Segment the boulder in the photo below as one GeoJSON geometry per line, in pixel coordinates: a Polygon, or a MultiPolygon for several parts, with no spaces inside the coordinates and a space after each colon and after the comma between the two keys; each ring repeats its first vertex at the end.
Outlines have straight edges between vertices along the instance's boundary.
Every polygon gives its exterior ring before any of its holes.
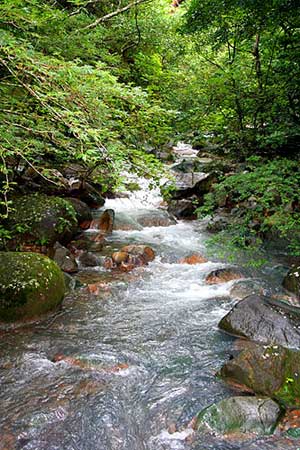
{"type": "Polygon", "coordinates": [[[80,255],[78,259],[79,262],[82,267],[94,267],[99,266],[100,262],[98,257],[92,253],[91,252],[83,251],[80,255]]]}
{"type": "Polygon", "coordinates": [[[225,363],[219,372],[219,376],[224,380],[230,384],[245,390],[270,397],[278,401],[286,407],[300,407],[300,352],[284,348],[280,346],[262,346],[256,345],[243,351],[236,357],[225,363]]]}
{"type": "Polygon", "coordinates": [[[94,209],[101,207],[105,204],[105,199],[100,195],[101,187],[95,187],[82,179],[82,175],[75,171],[74,173],[69,171],[67,175],[69,178],[69,191],[68,196],[75,197],[79,199],[85,203],[90,207],[94,209]]]}
{"type": "Polygon", "coordinates": [[[65,291],[65,283],[63,274],[55,262],[43,255],[33,253],[11,252],[0,252],[0,321],[5,322],[12,322],[35,318],[56,308],[62,302],[65,291]]]}
{"type": "Polygon", "coordinates": [[[113,210],[111,209],[107,209],[97,218],[92,221],[90,225],[91,228],[100,230],[103,235],[112,233],[113,228],[114,224],[114,220],[115,214],[113,210]]]}
{"type": "Polygon", "coordinates": [[[231,215],[227,213],[219,212],[215,213],[213,217],[211,217],[206,226],[207,230],[212,233],[218,233],[224,230],[225,230],[232,224],[233,220],[231,215]]]}
{"type": "Polygon", "coordinates": [[[168,203],[168,212],[172,215],[178,219],[193,220],[197,218],[197,214],[195,212],[197,208],[199,205],[198,200],[196,196],[191,197],[193,198],[182,200],[170,200],[168,203]]]}
{"type": "Polygon", "coordinates": [[[196,425],[197,429],[203,432],[207,432],[211,431],[227,435],[231,435],[243,433],[248,433],[258,435],[268,435],[273,433],[276,427],[281,412],[278,404],[269,398],[265,397],[260,398],[254,397],[238,396],[225,399],[204,409],[198,416],[196,425]]]}
{"type": "Polygon", "coordinates": [[[10,215],[6,225],[16,237],[13,243],[16,246],[26,244],[40,244],[48,247],[52,247],[56,241],[63,243],[71,240],[72,236],[76,234],[78,227],[75,210],[69,202],[63,199],[55,197],[51,197],[41,194],[32,194],[14,199],[14,209],[10,215]]]}
{"type": "Polygon", "coordinates": [[[88,229],[93,218],[90,209],[87,204],[80,200],[76,198],[66,198],[67,201],[70,202],[73,207],[75,211],[77,220],[79,225],[82,229],[88,229]]]}
{"type": "Polygon", "coordinates": [[[63,271],[67,273],[76,273],[78,270],[78,266],[74,256],[70,251],[70,250],[66,248],[59,243],[57,242],[54,246],[54,252],[53,259],[56,263],[61,269],[63,271]]]}
{"type": "Polygon", "coordinates": [[[219,326],[220,329],[232,335],[243,337],[259,342],[269,344],[276,344],[291,348],[300,348],[300,313],[296,311],[287,311],[286,307],[282,303],[282,307],[276,306],[272,303],[272,299],[268,297],[256,295],[250,295],[243,300],[237,303],[225,317],[220,321],[219,326]]]}
{"type": "Polygon", "coordinates": [[[192,172],[190,173],[176,173],[175,180],[175,187],[171,193],[172,199],[177,200],[188,199],[194,195],[198,198],[201,198],[210,191],[212,186],[217,180],[215,173],[192,172]]]}
{"type": "Polygon", "coordinates": [[[283,287],[289,291],[293,293],[298,297],[300,298],[300,266],[294,266],[288,273],[285,277],[283,283],[283,287]]]}
{"type": "Polygon", "coordinates": [[[221,268],[223,269],[218,269],[213,271],[207,275],[206,279],[206,283],[209,284],[218,284],[240,279],[245,278],[245,276],[241,271],[241,270],[234,268],[221,268]]]}
{"type": "Polygon", "coordinates": [[[135,220],[143,227],[165,227],[176,224],[176,220],[172,217],[170,215],[167,211],[162,209],[156,210],[140,210],[135,213],[135,220]]]}

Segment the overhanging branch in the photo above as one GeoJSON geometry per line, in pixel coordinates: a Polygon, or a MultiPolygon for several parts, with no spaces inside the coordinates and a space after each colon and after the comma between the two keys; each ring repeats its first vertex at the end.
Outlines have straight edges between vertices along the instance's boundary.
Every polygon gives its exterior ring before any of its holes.
{"type": "Polygon", "coordinates": [[[116,16],[125,12],[138,5],[139,4],[146,3],[151,1],[153,0],[135,0],[134,2],[130,3],[124,7],[116,10],[106,15],[99,18],[95,21],[89,25],[83,28],[83,30],[94,28],[101,23],[102,23],[116,16]]]}

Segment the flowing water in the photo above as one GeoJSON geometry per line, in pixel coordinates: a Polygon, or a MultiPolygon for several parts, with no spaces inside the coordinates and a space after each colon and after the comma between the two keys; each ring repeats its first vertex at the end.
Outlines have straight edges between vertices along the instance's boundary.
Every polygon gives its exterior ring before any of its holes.
{"type": "MultiPolygon", "coordinates": [[[[232,353],[234,340],[218,331],[217,323],[230,308],[235,300],[230,294],[233,282],[209,286],[205,284],[204,278],[211,270],[226,265],[217,261],[194,265],[179,263],[180,258],[196,253],[205,254],[205,235],[198,222],[182,222],[168,227],[148,227],[134,231],[116,231],[109,237],[109,246],[113,249],[132,242],[149,244],[156,252],[157,258],[146,267],[135,269],[132,273],[113,276],[108,274],[100,267],[82,272],[78,278],[102,282],[99,294],[89,293],[84,285],[69,294],[59,314],[37,324],[2,333],[0,343],[0,449],[51,450],[150,450],[195,449],[199,450],[218,449],[276,449],[297,448],[294,442],[272,438],[241,442],[226,441],[220,437],[197,435],[188,424],[198,411],[211,403],[232,395],[232,391],[214,377],[215,372],[232,353]]],[[[148,193],[144,189],[127,199],[109,200],[106,206],[134,218],[144,208],[150,216],[160,200],[156,193],[148,193]]]]}

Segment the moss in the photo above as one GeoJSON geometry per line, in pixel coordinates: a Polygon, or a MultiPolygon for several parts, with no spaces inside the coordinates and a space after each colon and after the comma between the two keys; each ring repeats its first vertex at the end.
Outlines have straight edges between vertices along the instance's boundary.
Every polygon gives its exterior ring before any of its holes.
{"type": "Polygon", "coordinates": [[[212,431],[223,434],[242,433],[252,432],[261,435],[273,433],[277,423],[280,413],[280,409],[278,405],[269,398],[243,397],[233,397],[221,401],[206,408],[200,412],[197,418],[197,429],[201,431],[212,431]]]}
{"type": "Polygon", "coordinates": [[[55,262],[44,256],[34,253],[6,252],[0,252],[0,321],[7,322],[33,318],[49,311],[53,309],[59,305],[64,297],[65,289],[65,283],[63,274],[55,262]]]}
{"type": "Polygon", "coordinates": [[[41,194],[30,195],[19,197],[14,200],[14,209],[7,222],[7,227],[11,232],[18,242],[30,242],[42,245],[50,245],[62,238],[69,233],[73,233],[77,227],[76,213],[72,205],[66,200],[56,197],[51,197],[41,194]]]}

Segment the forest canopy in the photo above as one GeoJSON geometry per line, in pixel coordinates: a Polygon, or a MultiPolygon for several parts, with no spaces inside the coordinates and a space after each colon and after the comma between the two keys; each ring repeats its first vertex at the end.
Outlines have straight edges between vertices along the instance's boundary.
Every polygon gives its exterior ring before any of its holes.
{"type": "Polygon", "coordinates": [[[156,156],[165,146],[182,139],[204,147],[207,141],[219,146],[222,152],[242,161],[251,156],[296,158],[299,152],[300,122],[299,104],[300,98],[300,5],[296,0],[200,0],[112,0],[1,0],[0,10],[0,182],[2,186],[1,215],[6,218],[12,206],[12,196],[29,169],[51,183],[58,183],[58,172],[67,165],[77,163],[84,167],[84,176],[97,182],[103,192],[115,189],[122,181],[122,171],[132,171],[159,179],[163,168],[156,156]]]}

